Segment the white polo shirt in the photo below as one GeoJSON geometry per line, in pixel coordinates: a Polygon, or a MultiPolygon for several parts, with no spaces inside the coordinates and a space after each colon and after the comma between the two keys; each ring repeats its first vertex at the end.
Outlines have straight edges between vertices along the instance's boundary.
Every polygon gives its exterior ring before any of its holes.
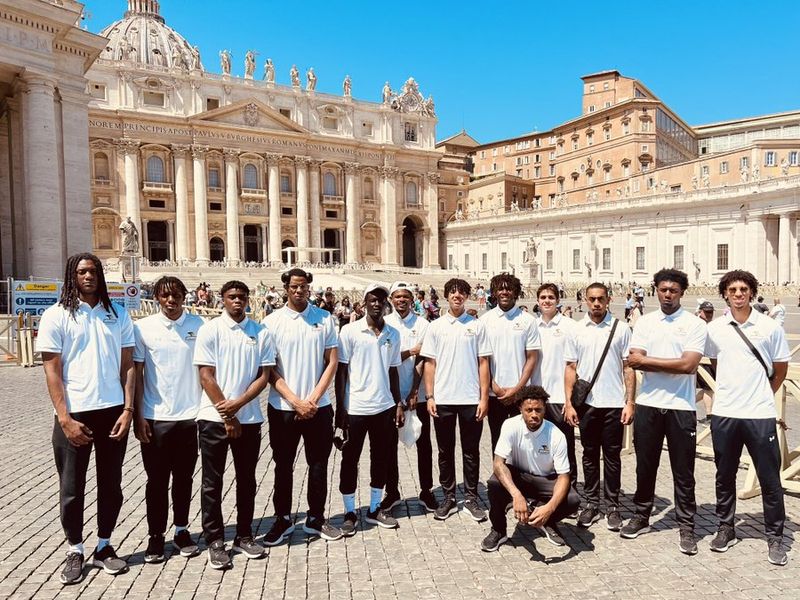
{"type": "MultiPolygon", "coordinates": [[[[237,398],[241,396],[255,379],[259,368],[275,365],[275,348],[273,340],[266,327],[246,317],[241,323],[236,323],[224,310],[221,315],[204,324],[198,334],[193,361],[196,366],[215,366],[215,378],[223,394],[226,399],[237,398]]],[[[264,421],[258,398],[254,398],[238,411],[236,415],[241,424],[258,424],[264,421]]],[[[224,422],[204,390],[197,420],[224,422]]]]}
{"type": "Polygon", "coordinates": [[[69,413],[75,413],[103,409],[124,404],[124,394],[120,378],[121,358],[121,349],[134,347],[135,341],[132,322],[126,310],[114,304],[115,315],[99,302],[92,308],[84,302],[80,302],[73,319],[68,310],[57,304],[46,309],[40,321],[36,346],[37,351],[60,354],[66,406],[69,413]]]}
{"type": "MultiPolygon", "coordinates": [[[[401,340],[400,351],[406,351],[423,343],[428,330],[429,324],[427,320],[421,318],[410,309],[408,314],[404,319],[395,311],[385,316],[385,321],[400,332],[401,340]]],[[[414,370],[417,356],[410,356],[402,362],[398,369],[401,400],[405,401],[412,388],[414,376],[414,370]]],[[[418,400],[424,402],[426,394],[424,384],[421,380],[418,391],[418,400]]]]}
{"type": "Polygon", "coordinates": [[[366,316],[342,328],[339,340],[339,362],[349,365],[348,382],[345,391],[345,408],[350,415],[372,415],[377,414],[395,406],[395,402],[390,389],[389,368],[401,366],[400,349],[401,337],[399,331],[386,323],[378,336],[368,326],[366,316]]]}
{"type": "MultiPolygon", "coordinates": [[[[628,358],[631,330],[627,324],[619,321],[612,342],[599,374],[587,399],[586,404],[598,408],[623,408],[625,403],[622,361],[628,358]]],[[[608,311],[604,319],[596,325],[587,314],[577,323],[569,339],[565,353],[565,362],[577,362],[577,378],[591,381],[613,325],[614,316],[608,311]]]]}
{"type": "Polygon", "coordinates": [[[575,321],[557,312],[547,324],[541,317],[536,318],[541,347],[541,352],[530,383],[543,387],[550,396],[548,403],[555,404],[565,404],[565,386],[564,382],[566,362],[565,353],[569,337],[578,325],[575,321]]]}
{"type": "Polygon", "coordinates": [[[136,344],[133,357],[135,362],[144,364],[144,382],[142,415],[147,419],[171,421],[195,419],[199,409],[202,390],[199,380],[199,373],[193,362],[194,351],[199,329],[204,323],[200,317],[184,311],[178,319],[173,321],[160,312],[137,321],[134,325],[136,344]]]}
{"type": "MultiPolygon", "coordinates": [[[[712,321],[708,326],[708,336],[706,346],[706,356],[717,359],[716,378],[717,387],[711,414],[722,417],[757,419],[771,419],[777,416],[773,393],[765,370],[749,348],[736,332],[730,323],[736,322],[732,315],[726,315],[712,321]]],[[[789,362],[790,353],[783,329],[775,320],[752,309],[746,323],[739,325],[740,330],[758,351],[772,374],[772,362],[789,362]]]]}
{"type": "Polygon", "coordinates": [[[483,323],[465,312],[457,319],[448,310],[444,315],[430,324],[421,351],[423,357],[435,359],[437,363],[435,373],[433,393],[438,404],[447,405],[477,405],[480,400],[480,385],[478,363],[478,357],[491,356],[492,350],[483,323]]]}
{"type": "MultiPolygon", "coordinates": [[[[492,349],[492,354],[490,358],[490,366],[493,380],[500,386],[505,388],[514,386],[519,382],[526,359],[526,351],[537,350],[541,348],[538,330],[535,318],[517,306],[506,312],[498,306],[480,316],[480,320],[483,324],[492,349]]],[[[490,395],[495,396],[490,387],[490,395]]]]}
{"type": "Polygon", "coordinates": [[[570,470],[566,439],[563,433],[549,421],[545,420],[536,431],[529,431],[521,414],[504,421],[501,430],[494,454],[504,459],[507,464],[513,466],[523,472],[539,476],[549,476],[553,474],[568,474],[570,470]]]}
{"type": "MultiPolygon", "coordinates": [[[[660,310],[645,315],[639,318],[632,334],[630,348],[635,348],[645,351],[649,357],[672,359],[680,358],[684,352],[696,352],[703,355],[705,351],[707,324],[681,307],[674,314],[666,315],[660,310]]],[[[696,374],[672,374],[661,372],[642,371],[641,385],[638,391],[637,404],[663,409],[696,411],[696,374]]]]}
{"type": "MultiPolygon", "coordinates": [[[[276,348],[276,371],[286,382],[289,388],[299,397],[304,399],[309,396],[318,383],[325,369],[324,354],[327,349],[336,348],[338,343],[335,322],[330,313],[308,303],[303,312],[299,313],[286,306],[268,315],[262,322],[266,326],[273,337],[276,348]]],[[[271,386],[269,392],[269,403],[276,410],[293,411],[294,407],[271,386]]],[[[317,403],[320,408],[331,404],[327,389],[317,403]]]]}

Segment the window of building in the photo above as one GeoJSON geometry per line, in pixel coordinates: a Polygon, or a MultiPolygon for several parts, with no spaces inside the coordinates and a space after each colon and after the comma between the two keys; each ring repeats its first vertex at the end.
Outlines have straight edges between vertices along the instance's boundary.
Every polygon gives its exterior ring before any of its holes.
{"type": "Polygon", "coordinates": [[[337,210],[326,209],[325,212],[325,218],[330,219],[338,219],[339,213],[337,210]]]}
{"type": "Polygon", "coordinates": [[[602,269],[606,271],[611,271],[611,248],[602,248],[602,269]]]}
{"type": "Polygon", "coordinates": [[[526,155],[524,158],[524,164],[526,165],[530,164],[530,156],[526,155]]]}
{"type": "Polygon", "coordinates": [[[558,192],[561,193],[564,191],[564,180],[563,178],[559,178],[557,182],[558,192]]]}
{"type": "Polygon", "coordinates": [[[206,100],[206,110],[209,111],[219,108],[220,102],[219,98],[209,97],[206,100]]]}
{"type": "Polygon", "coordinates": [[[727,161],[721,161],[719,166],[720,168],[720,174],[726,174],[729,172],[729,168],[728,163],[727,161]]]}
{"type": "Polygon", "coordinates": [[[749,157],[743,155],[740,159],[740,169],[747,169],[749,166],[749,157]]]}
{"type": "Polygon", "coordinates": [[[208,186],[214,188],[221,188],[220,169],[217,167],[213,166],[208,169],[208,186]]]}
{"type": "Polygon", "coordinates": [[[516,157],[516,166],[520,166],[523,164],[522,161],[522,157],[516,157]]]}
{"type": "Polygon", "coordinates": [[[776,153],[773,151],[767,151],[765,154],[765,163],[764,161],[765,166],[775,166],[776,162],[776,153]]]}
{"type": "Polygon", "coordinates": [[[517,169],[516,169],[515,173],[517,177],[522,177],[522,170],[523,169],[519,168],[517,169]]]}
{"type": "Polygon", "coordinates": [[[684,270],[684,245],[674,245],[673,248],[673,269],[684,270]]]}
{"type": "Polygon", "coordinates": [[[591,133],[587,133],[586,136],[587,145],[589,146],[593,145],[593,134],[591,133]]]}
{"type": "Polygon", "coordinates": [[[701,175],[704,176],[708,176],[709,174],[709,168],[707,165],[703,165],[701,168],[701,175]]]}
{"type": "Polygon", "coordinates": [[[576,248],[572,250],[572,270],[580,270],[580,249],[576,248]]]}
{"type": "Polygon", "coordinates": [[[483,151],[480,151],[480,157],[481,159],[485,159],[486,158],[486,154],[485,150],[481,150],[483,151]]]}
{"type": "Polygon", "coordinates": [[[644,153],[649,153],[649,145],[645,144],[642,144],[641,147],[641,152],[644,153]]]}
{"type": "Polygon", "coordinates": [[[534,169],[534,178],[539,178],[541,175],[541,167],[539,166],[535,166],[534,169]]]}
{"type": "Polygon", "coordinates": [[[640,131],[643,132],[649,132],[650,130],[650,121],[648,120],[644,120],[640,121],[640,131]]]}
{"type": "Polygon", "coordinates": [[[374,188],[373,181],[371,177],[365,177],[363,183],[363,197],[366,199],[374,199],[374,194],[373,190],[374,188]]]}
{"type": "Polygon", "coordinates": [[[418,142],[417,125],[414,123],[406,122],[404,125],[404,138],[406,142],[418,142]]]}
{"type": "Polygon", "coordinates": [[[549,175],[551,176],[555,176],[556,170],[556,169],[555,165],[550,165],[549,168],[549,175]]]}
{"type": "Polygon", "coordinates": [[[630,132],[630,126],[629,122],[623,122],[622,125],[622,131],[623,135],[628,135],[630,132]]]}
{"type": "Polygon", "coordinates": [[[610,168],[606,168],[605,170],[604,168],[604,181],[607,182],[611,180],[611,170],[610,168]]]}
{"type": "Polygon", "coordinates": [[[629,177],[630,175],[630,162],[626,162],[622,164],[623,174],[624,177],[629,177]]]}
{"type": "Polygon", "coordinates": [[[555,151],[550,151],[549,154],[549,160],[554,160],[556,156],[556,155],[555,151]]]}
{"type": "Polygon", "coordinates": [[[165,182],[164,162],[160,156],[151,156],[147,159],[146,166],[146,181],[151,182],[157,182],[161,183],[165,182]]]}
{"type": "Polygon", "coordinates": [[[486,253],[482,253],[481,256],[482,271],[487,271],[488,269],[488,254],[486,253]]]}
{"type": "Polygon", "coordinates": [[[498,149],[497,148],[493,148],[492,151],[492,157],[497,157],[498,153],[498,149]]]}
{"type": "Polygon", "coordinates": [[[577,150],[579,146],[578,143],[578,139],[576,138],[572,140],[572,149],[573,151],[577,150]]]}
{"type": "Polygon", "coordinates": [[[605,101],[604,106],[604,108],[608,108],[611,107],[612,104],[611,101],[605,101]]]}
{"type": "Polygon", "coordinates": [[[609,88],[609,84],[608,82],[604,82],[603,87],[604,90],[608,90],[609,88]]]}
{"type": "Polygon", "coordinates": [[[146,106],[155,107],[159,107],[163,108],[165,103],[165,94],[161,92],[149,91],[143,91],[143,104],[146,106]]]}
{"type": "Polygon", "coordinates": [[[108,156],[105,153],[99,152],[94,154],[94,179],[100,181],[109,181],[110,177],[110,172],[108,156]]]}
{"type": "Polygon", "coordinates": [[[493,162],[492,165],[492,171],[497,171],[497,163],[493,162]]]}
{"type": "Polygon", "coordinates": [[[798,151],[790,151],[788,155],[788,161],[791,167],[792,166],[797,166],[798,164],[798,151]]]}
{"type": "Polygon", "coordinates": [[[283,116],[288,119],[291,119],[291,109],[287,108],[279,108],[279,113],[283,116]]]}
{"type": "Polygon", "coordinates": [[[284,216],[292,216],[293,214],[293,208],[288,206],[282,206],[281,209],[281,215],[284,216]]]}
{"type": "Polygon", "coordinates": [[[405,188],[405,193],[406,203],[415,205],[418,204],[418,189],[416,181],[407,181],[405,188]]]}
{"type": "Polygon", "coordinates": [[[540,153],[539,155],[538,153],[534,155],[534,163],[540,163],[540,153]]]}
{"type": "Polygon", "coordinates": [[[249,164],[245,164],[243,172],[243,187],[250,189],[255,189],[259,188],[258,181],[258,171],[255,165],[247,163],[249,164]]]}
{"type": "Polygon", "coordinates": [[[280,177],[280,193],[291,193],[292,191],[291,181],[291,177],[289,173],[285,172],[281,172],[280,177]]]}
{"type": "Polygon", "coordinates": [[[553,250],[547,250],[546,253],[546,268],[549,272],[553,270],[553,250]]]}
{"type": "Polygon", "coordinates": [[[223,206],[221,202],[210,202],[209,205],[209,211],[214,212],[220,212],[223,210],[223,206]]]}
{"type": "Polygon", "coordinates": [[[508,256],[507,252],[501,252],[501,270],[506,270],[508,267],[508,256]]]}
{"type": "Polygon", "coordinates": [[[322,120],[322,124],[324,129],[331,130],[338,130],[339,122],[337,118],[332,116],[324,116],[322,120]]]}
{"type": "Polygon", "coordinates": [[[587,174],[587,185],[591,186],[592,184],[593,186],[593,171],[587,174]]]}
{"type": "Polygon", "coordinates": [[[89,93],[91,97],[96,99],[105,100],[106,98],[106,87],[104,84],[94,83],[90,83],[89,86],[89,93]]]}
{"type": "Polygon", "coordinates": [[[729,269],[729,260],[728,243],[724,244],[717,244],[717,270],[726,271],[729,269]]]}
{"type": "Polygon", "coordinates": [[[166,201],[162,199],[154,199],[152,198],[148,200],[148,204],[149,208],[154,209],[166,209],[166,201]]]}
{"type": "Polygon", "coordinates": [[[323,176],[323,195],[330,196],[336,196],[337,192],[336,179],[333,173],[326,171],[323,176]]]}
{"type": "Polygon", "coordinates": [[[373,123],[371,122],[362,122],[362,135],[366,137],[372,137],[373,135],[373,123]]]}
{"type": "Polygon", "coordinates": [[[610,127],[604,129],[604,140],[607,141],[611,140],[611,136],[612,136],[610,127]]]}
{"type": "Polygon", "coordinates": [[[595,105],[589,105],[588,110],[589,113],[591,113],[595,112],[595,105]]]}
{"type": "Polygon", "coordinates": [[[468,271],[470,269],[470,265],[469,254],[465,254],[464,257],[464,269],[468,271]]]}
{"type": "Polygon", "coordinates": [[[637,271],[641,271],[645,270],[645,247],[641,246],[637,246],[635,249],[635,262],[637,271]]]}
{"type": "Polygon", "coordinates": [[[594,93],[595,89],[594,83],[589,86],[589,91],[590,93],[594,93]]]}
{"type": "Polygon", "coordinates": [[[632,187],[634,192],[639,192],[640,190],[640,181],[637,179],[633,181],[632,187]]]}

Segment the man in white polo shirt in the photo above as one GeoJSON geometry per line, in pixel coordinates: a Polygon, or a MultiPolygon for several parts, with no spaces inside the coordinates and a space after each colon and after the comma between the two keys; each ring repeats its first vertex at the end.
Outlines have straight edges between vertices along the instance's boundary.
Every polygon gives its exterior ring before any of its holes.
{"type": "Polygon", "coordinates": [[[696,400],[695,373],[705,350],[706,326],[704,322],[681,307],[681,299],[688,286],[688,275],[676,269],[662,269],[653,276],[660,310],[646,314],[637,321],[632,337],[628,365],[633,369],[643,371],[634,422],[634,439],[636,455],[636,492],[634,496],[635,514],[619,533],[624,538],[632,539],[649,530],[656,480],[664,439],[667,439],[674,490],[675,510],[679,528],[679,548],[682,553],[692,556],[698,552],[693,526],[696,510],[694,469],[696,450],[696,400]]]}
{"type": "Polygon", "coordinates": [[[223,477],[229,447],[232,453],[236,479],[237,526],[233,547],[249,558],[258,558],[264,555],[264,548],[252,538],[252,524],[256,486],[255,471],[260,451],[262,414],[258,397],[267,384],[275,361],[275,347],[272,337],[264,326],[249,319],[245,314],[250,290],[243,282],[233,280],[224,284],[220,291],[224,309],[221,315],[201,327],[195,347],[194,364],[199,367],[200,380],[203,391],[200,410],[197,417],[203,476],[201,500],[204,537],[208,546],[208,562],[213,569],[227,569],[233,566],[225,546],[222,507],[223,477]]]}
{"type": "MultiPolygon", "coordinates": [[[[430,416],[427,411],[425,388],[421,384],[423,362],[420,352],[429,324],[426,320],[418,316],[412,309],[414,300],[412,286],[404,282],[394,282],[390,289],[390,300],[394,310],[385,317],[386,322],[401,333],[401,364],[398,369],[400,393],[405,410],[414,411],[422,424],[420,436],[416,443],[418,472],[420,485],[419,504],[424,510],[435,511],[438,504],[431,490],[433,486],[432,463],[432,450],[430,432],[430,416]]],[[[388,511],[401,502],[399,487],[399,471],[397,451],[397,429],[394,430],[395,440],[391,443],[395,451],[390,451],[385,497],[381,504],[383,509],[388,511]]]]}
{"type": "Polygon", "coordinates": [[[399,387],[398,368],[401,364],[400,333],[384,321],[384,312],[389,290],[381,284],[371,284],[364,290],[365,317],[345,326],[340,333],[338,358],[339,362],[335,383],[337,402],[336,424],[347,434],[347,440],[342,449],[339,489],[343,497],[345,515],[341,533],[348,537],[355,534],[357,519],[355,508],[355,495],[358,477],[358,464],[366,436],[369,435],[370,451],[370,492],[369,509],[365,517],[365,522],[387,528],[397,528],[397,520],[380,507],[385,484],[391,443],[394,438],[392,428],[403,426],[404,416],[399,387]]]}
{"type": "Polygon", "coordinates": [[[158,563],[164,560],[165,532],[167,528],[170,477],[172,482],[174,538],[173,543],[180,555],[188,558],[198,554],[199,550],[188,529],[192,484],[198,449],[196,418],[202,393],[197,369],[193,366],[193,356],[199,329],[203,324],[202,318],[182,310],[187,291],[182,281],[176,277],[164,276],[154,283],[153,294],[160,307],[160,312],[140,320],[134,324],[136,347],[134,352],[137,374],[135,433],[141,444],[142,459],[147,475],[147,484],[145,494],[149,540],[144,557],[145,563],[158,563]]]}
{"type": "Polygon", "coordinates": [[[566,440],[558,428],[551,422],[545,420],[545,406],[548,400],[548,393],[539,386],[526,386],[517,392],[516,398],[519,414],[503,423],[499,440],[494,452],[493,473],[487,483],[490,511],[491,530],[481,544],[481,549],[487,552],[496,551],[507,539],[506,511],[510,501],[519,524],[533,525],[542,531],[550,543],[561,546],[566,545],[556,525],[559,521],[576,510],[581,502],[578,494],[570,484],[566,440]]]}
{"type": "Polygon", "coordinates": [[[587,504],[578,517],[578,525],[587,528],[600,519],[600,459],[602,450],[603,464],[604,493],[607,504],[606,523],[608,530],[619,531],[623,523],[619,510],[619,494],[621,486],[621,450],[623,438],[623,426],[632,423],[634,412],[635,374],[627,364],[631,331],[628,325],[614,318],[608,308],[610,301],[608,287],[596,281],[586,288],[587,315],[576,326],[569,340],[566,352],[565,391],[565,420],[574,425],[579,425],[583,449],[584,491],[587,504]],[[577,413],[570,400],[577,378],[591,383],[609,338],[611,345],[584,404],[577,413]]]}
{"type": "Polygon", "coordinates": [[[570,465],[570,483],[575,488],[577,481],[577,466],[575,450],[575,427],[566,421],[564,415],[565,397],[564,384],[566,363],[565,358],[565,351],[568,339],[575,329],[577,324],[574,320],[561,314],[558,310],[558,287],[553,283],[544,283],[536,290],[540,316],[536,319],[542,349],[531,380],[534,385],[541,385],[550,395],[545,407],[545,418],[554,424],[564,434],[567,445],[567,453],[570,465]]]}
{"type": "Polygon", "coordinates": [[[727,273],[720,279],[719,291],[730,307],[731,313],[709,323],[706,353],[716,370],[717,387],[712,408],[711,425],[716,472],[716,513],[720,522],[718,532],[711,544],[711,551],[724,552],[738,541],[735,533],[736,481],[742,450],[746,447],[755,467],[762,493],[763,515],[768,544],[768,561],[776,565],[785,565],[788,560],[782,541],[785,518],[784,495],[780,476],[781,460],[776,430],[777,412],[773,393],[779,390],[786,376],[790,354],[783,328],[771,318],[752,309],[750,304],[757,293],[758,281],[748,271],[736,270],[727,273]]]}
{"type": "Polygon", "coordinates": [[[471,290],[469,284],[461,279],[455,278],[447,281],[443,288],[450,308],[442,317],[431,323],[422,346],[421,355],[425,358],[424,375],[428,411],[433,418],[437,441],[440,482],[446,497],[434,513],[434,519],[444,520],[457,511],[455,464],[456,424],[460,430],[465,491],[464,508],[475,521],[484,521],[487,515],[478,503],[477,487],[479,478],[480,453],[479,448],[484,419],[487,415],[490,380],[489,357],[492,351],[483,323],[466,313],[465,304],[471,290]]]}
{"type": "Polygon", "coordinates": [[[307,498],[308,510],[303,531],[330,541],[341,538],[343,533],[325,519],[328,484],[328,461],[333,445],[333,411],[328,392],[338,365],[338,341],[334,319],[329,312],[310,304],[308,296],[313,275],[299,268],[294,268],[280,275],[287,297],[286,304],[262,321],[274,338],[277,354],[270,387],[268,414],[270,443],[275,463],[275,484],[273,498],[276,520],[264,539],[265,545],[277,546],[295,530],[291,517],[294,464],[299,443],[302,437],[308,470],[307,498]]]}
{"type": "Polygon", "coordinates": [[[110,541],[122,504],[121,473],[134,404],[135,370],[132,358],[135,343],[132,323],[125,309],[111,304],[100,260],[91,253],[72,255],[66,262],[64,280],[59,302],[45,311],[40,322],[36,347],[42,354],[48,390],[55,412],[52,441],[59,479],[60,517],[69,548],[60,581],[66,585],[79,583],[83,578],[83,530],[86,475],[93,446],[97,471],[97,527],[98,543],[91,563],[112,575],[127,572],[127,562],[118,558],[110,541]]]}
{"type": "Polygon", "coordinates": [[[537,362],[540,345],[538,330],[535,318],[515,305],[522,292],[522,287],[519,279],[508,273],[502,273],[493,277],[490,282],[490,290],[497,303],[496,307],[484,313],[479,319],[484,325],[492,350],[490,360],[491,382],[489,396],[488,420],[493,451],[496,446],[504,420],[519,414],[514,396],[521,388],[529,383],[537,362]]]}

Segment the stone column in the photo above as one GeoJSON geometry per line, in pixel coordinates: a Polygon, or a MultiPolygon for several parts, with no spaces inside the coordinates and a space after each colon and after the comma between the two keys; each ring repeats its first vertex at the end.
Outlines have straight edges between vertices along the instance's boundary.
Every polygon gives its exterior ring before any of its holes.
{"type": "MultiPolygon", "coordinates": [[[[129,216],[141,234],[142,226],[140,214],[140,202],[139,163],[138,159],[139,155],[139,142],[132,140],[123,140],[119,142],[119,150],[123,154],[124,158],[125,196],[125,216],[129,216]]],[[[144,239],[141,235],[139,239],[144,239]]],[[[143,249],[142,247],[142,255],[144,255],[143,249]]]]}
{"type": "Polygon", "coordinates": [[[304,262],[310,260],[309,251],[302,249],[309,246],[308,199],[308,181],[307,166],[310,158],[303,156],[295,156],[297,196],[297,210],[296,214],[297,230],[297,246],[301,248],[297,257],[298,262],[304,262]]]}
{"type": "Polygon", "coordinates": [[[428,248],[426,267],[440,269],[439,256],[439,236],[438,205],[438,187],[439,173],[432,172],[427,174],[425,181],[425,189],[428,212],[428,217],[429,233],[426,239],[428,248]]]}
{"type": "Polygon", "coordinates": [[[188,190],[186,164],[189,146],[181,145],[172,145],[175,177],[175,197],[176,217],[175,222],[176,228],[175,232],[176,244],[173,260],[181,261],[189,259],[189,240],[188,231],[189,225],[188,202],[188,190]]]}
{"type": "Polygon", "coordinates": [[[141,234],[140,238],[142,246],[141,251],[142,256],[150,260],[149,245],[149,239],[148,237],[147,226],[150,220],[146,219],[141,219],[141,234]]]}
{"type": "Polygon", "coordinates": [[[207,212],[208,208],[207,197],[206,168],[205,157],[208,147],[192,146],[193,166],[193,185],[195,228],[195,261],[202,265],[209,263],[209,245],[207,212]]]}
{"type": "Polygon", "coordinates": [[[342,262],[346,264],[354,264],[360,262],[359,247],[359,240],[360,232],[358,212],[358,200],[356,197],[356,176],[359,167],[358,163],[345,163],[346,185],[345,195],[346,215],[346,243],[345,258],[342,262]]]}
{"type": "Polygon", "coordinates": [[[279,166],[280,154],[269,153],[265,156],[268,164],[268,188],[269,210],[269,262],[273,263],[277,263],[281,262],[281,214],[280,191],[280,175],[279,166]]]}
{"type": "Polygon", "coordinates": [[[240,256],[243,261],[246,261],[245,242],[244,238],[245,234],[244,229],[245,225],[240,223],[239,228],[239,246],[240,256]]]}
{"type": "Polygon", "coordinates": [[[90,171],[90,156],[88,122],[88,98],[82,86],[80,90],[69,90],[60,84],[59,89],[61,97],[61,122],[63,143],[62,148],[64,164],[64,189],[66,212],[66,254],[71,255],[92,248],[93,242],[92,219],[87,217],[91,212],[92,206],[90,182],[88,175],[90,171]]]}
{"type": "Polygon", "coordinates": [[[395,167],[382,167],[380,172],[383,183],[381,194],[381,206],[382,218],[381,223],[383,232],[384,244],[384,248],[382,254],[382,259],[385,264],[392,265],[398,265],[398,241],[396,186],[396,180],[399,174],[399,169],[395,167]]]}
{"type": "MultiPolygon", "coordinates": [[[[311,224],[310,239],[310,245],[317,248],[322,247],[320,191],[320,161],[314,160],[308,160],[308,167],[310,178],[309,184],[310,192],[310,220],[311,224]]],[[[313,252],[311,255],[311,261],[319,261],[324,259],[319,252],[313,252]]]]}
{"type": "Polygon", "coordinates": [[[169,261],[176,261],[176,253],[175,238],[174,229],[176,225],[176,220],[167,220],[167,238],[169,250],[169,261]]]}
{"type": "Polygon", "coordinates": [[[261,234],[262,254],[261,258],[262,262],[266,262],[268,254],[268,244],[267,227],[266,223],[260,224],[261,230],[261,234]]]}
{"type": "Polygon", "coordinates": [[[232,149],[224,149],[224,155],[226,174],[226,231],[227,235],[226,252],[226,263],[238,266],[240,260],[239,247],[239,213],[238,174],[238,150],[232,149]]]}
{"type": "Polygon", "coordinates": [[[791,280],[791,254],[792,250],[790,224],[790,215],[787,213],[781,213],[779,217],[778,246],[778,273],[777,284],[779,285],[791,280]]]}

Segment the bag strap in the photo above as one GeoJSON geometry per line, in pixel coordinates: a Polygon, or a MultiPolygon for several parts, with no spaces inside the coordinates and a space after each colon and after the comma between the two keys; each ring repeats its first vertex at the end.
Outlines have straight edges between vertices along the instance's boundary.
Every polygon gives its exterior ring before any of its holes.
{"type": "Polygon", "coordinates": [[[757,359],[764,369],[768,379],[771,378],[769,369],[766,363],[759,352],[748,338],[741,330],[739,326],[736,322],[732,321],[731,320],[730,324],[736,332],[742,339],[757,359]]]}
{"type": "Polygon", "coordinates": [[[613,339],[614,334],[620,319],[615,319],[610,333],[606,343],[602,354],[600,358],[590,383],[587,393],[591,390],[599,374],[601,368],[603,364],[608,352],[613,339]]]}

